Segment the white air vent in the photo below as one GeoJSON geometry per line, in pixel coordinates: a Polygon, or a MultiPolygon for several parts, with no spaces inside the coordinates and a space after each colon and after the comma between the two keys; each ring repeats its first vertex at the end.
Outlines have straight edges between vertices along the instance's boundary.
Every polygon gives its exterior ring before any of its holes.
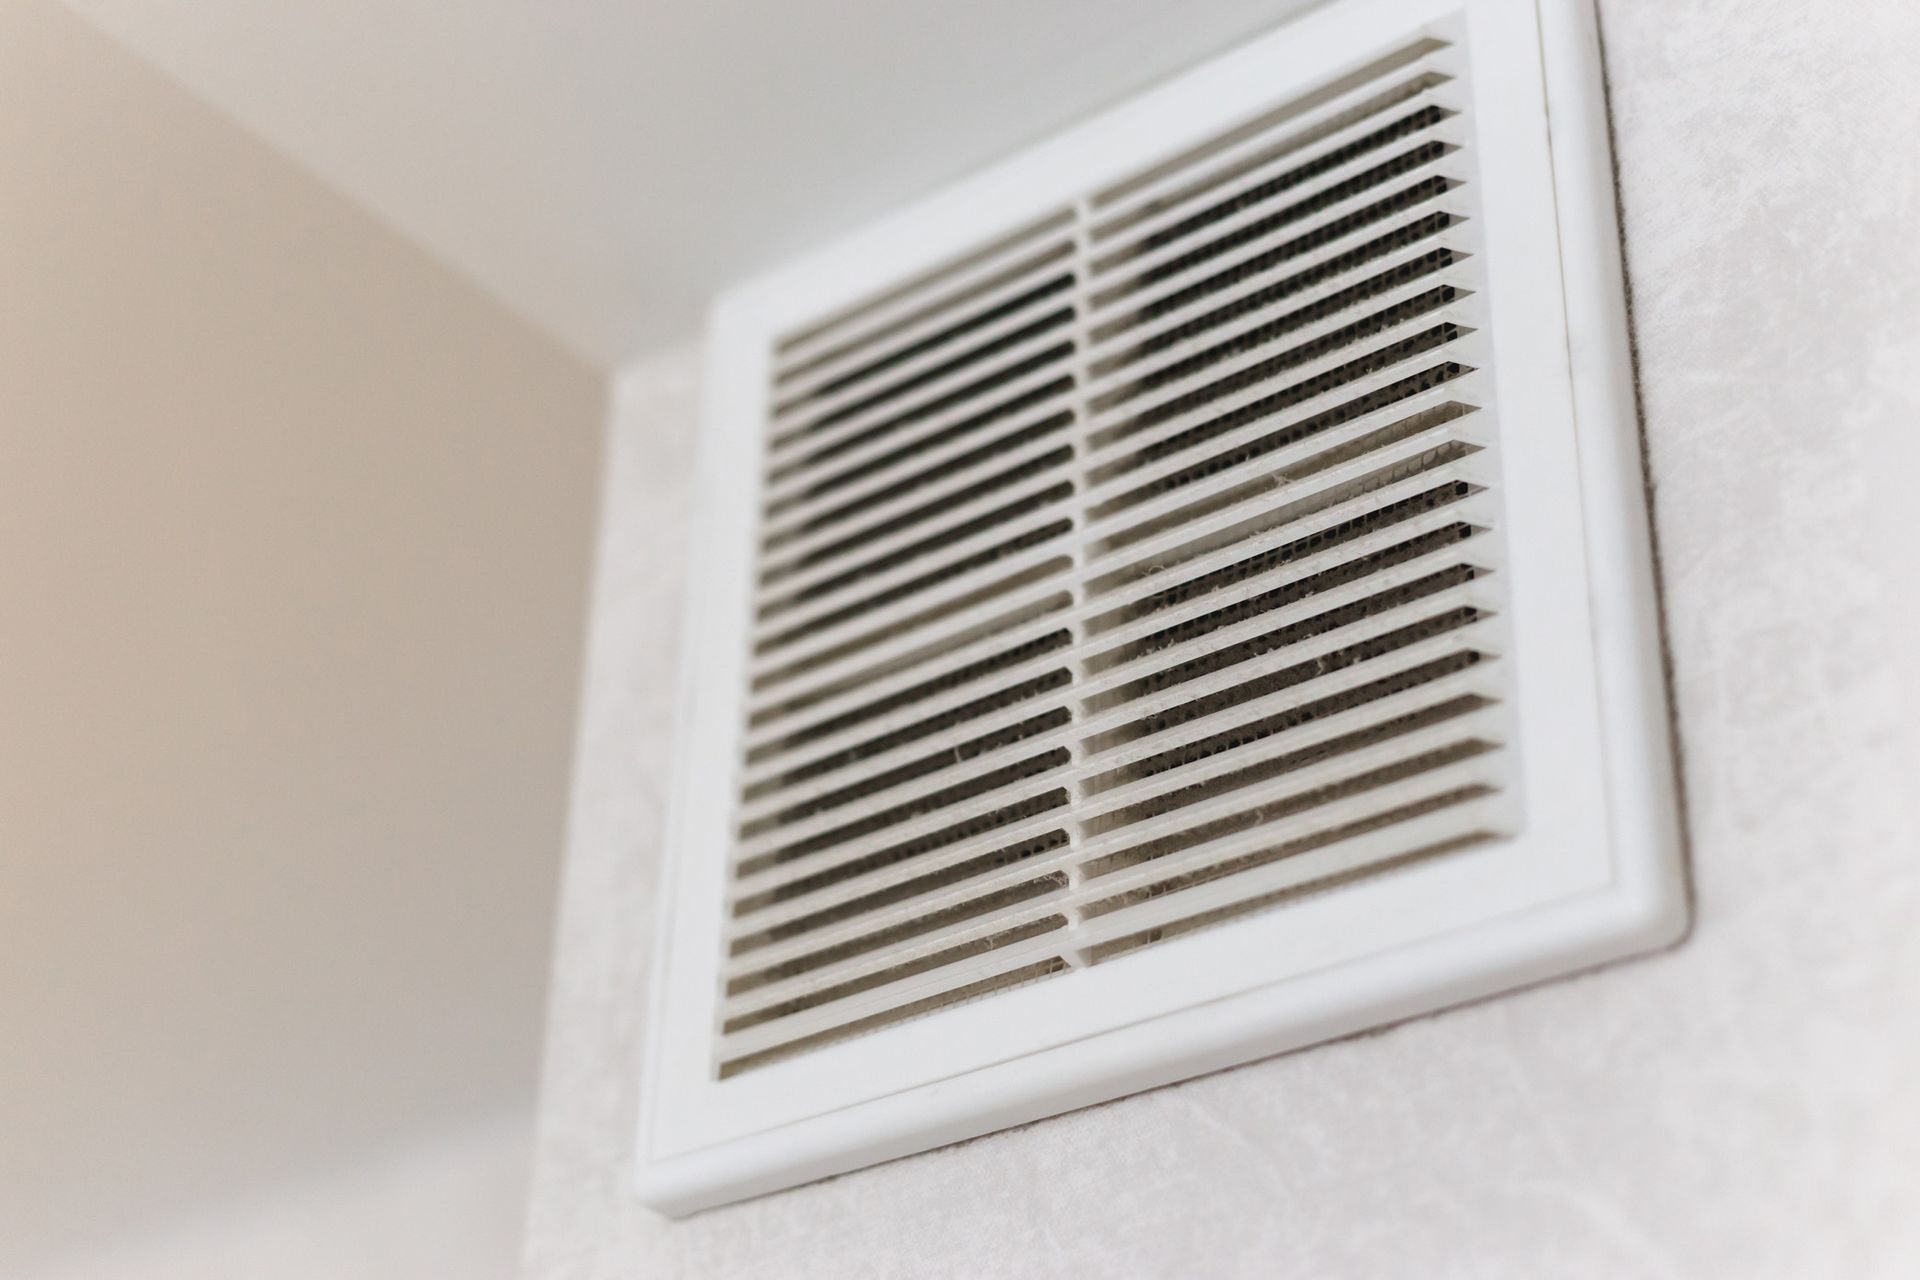
{"type": "Polygon", "coordinates": [[[1350,0],[1322,11],[722,303],[715,320],[682,761],[642,1129],[642,1189],[676,1211],[788,1184],[1539,978],[1667,940],[1684,920],[1591,18],[1580,2],[1350,0]]]}

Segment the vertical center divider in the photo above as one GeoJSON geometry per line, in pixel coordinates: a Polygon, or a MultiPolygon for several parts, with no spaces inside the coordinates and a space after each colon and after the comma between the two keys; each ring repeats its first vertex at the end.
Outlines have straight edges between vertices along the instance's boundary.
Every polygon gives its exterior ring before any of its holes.
{"type": "MultiPolygon", "coordinates": [[[[1090,399],[1092,256],[1090,237],[1092,213],[1087,197],[1074,201],[1074,303],[1071,408],[1073,417],[1070,429],[1073,461],[1071,599],[1075,617],[1068,663],[1072,683],[1067,704],[1070,724],[1077,730],[1085,712],[1078,692],[1086,683],[1087,581],[1089,504],[1087,496],[1091,481],[1088,465],[1092,413],[1090,399]]],[[[1067,904],[1063,911],[1070,938],[1076,940],[1084,922],[1079,897],[1085,881],[1082,850],[1086,835],[1080,815],[1085,801],[1084,739],[1074,736],[1068,744],[1068,791],[1070,814],[1066,826],[1069,842],[1067,904]]],[[[1091,959],[1086,948],[1069,945],[1062,956],[1073,969],[1085,968],[1091,959]]]]}

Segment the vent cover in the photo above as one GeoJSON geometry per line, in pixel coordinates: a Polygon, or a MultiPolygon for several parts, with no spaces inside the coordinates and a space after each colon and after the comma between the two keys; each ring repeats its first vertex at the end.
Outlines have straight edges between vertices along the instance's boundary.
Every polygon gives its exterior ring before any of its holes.
{"type": "Polygon", "coordinates": [[[705,518],[673,872],[643,1138],[643,1185],[665,1208],[693,1208],[1445,1003],[1659,941],[1680,921],[1652,617],[1598,104],[1578,6],[1548,5],[1544,29],[1524,7],[1347,3],[1305,20],[812,262],[733,296],[715,320],[705,518]],[[1583,287],[1597,333],[1585,386],[1569,361],[1570,308],[1583,287]],[[1539,82],[1542,31],[1566,44],[1561,97],[1539,82]],[[1506,953],[1556,910],[1570,922],[1489,971],[1480,951],[1506,953]],[[1568,157],[1547,150],[1549,102],[1567,107],[1568,157]],[[1319,1010],[1326,989],[1359,982],[1365,998],[1319,1010]]]}
{"type": "Polygon", "coordinates": [[[944,1005],[1102,960],[1281,898],[1291,890],[1510,830],[1498,617],[1499,515],[1478,264],[1465,64],[1456,46],[1421,38],[1344,78],[777,344],[748,711],[718,1066],[721,1076],[944,1005]]]}

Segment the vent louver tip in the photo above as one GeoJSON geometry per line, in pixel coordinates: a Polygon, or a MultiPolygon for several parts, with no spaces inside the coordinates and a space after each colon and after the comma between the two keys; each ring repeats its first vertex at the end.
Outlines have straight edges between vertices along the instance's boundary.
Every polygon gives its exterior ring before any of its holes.
{"type": "Polygon", "coordinates": [[[1502,533],[1472,220],[1475,190],[1461,50],[1427,36],[778,341],[768,394],[761,548],[714,1071],[724,1077],[949,1006],[1115,959],[1298,895],[1460,848],[1513,827],[1502,627],[1502,533]]]}

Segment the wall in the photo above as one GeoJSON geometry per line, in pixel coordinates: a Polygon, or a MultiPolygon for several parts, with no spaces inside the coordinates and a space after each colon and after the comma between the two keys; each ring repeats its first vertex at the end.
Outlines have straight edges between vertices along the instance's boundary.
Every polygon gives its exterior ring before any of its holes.
{"type": "MultiPolygon", "coordinates": [[[[496,1133],[463,1156],[482,1193],[456,1259],[483,1243],[503,1271],[515,1252],[565,790],[605,381],[472,288],[50,2],[0,4],[0,1275],[16,1277],[179,1220],[211,1240],[229,1203],[258,1225],[281,1185],[364,1167],[393,1215],[421,1183],[420,1222],[446,1223],[443,1165],[410,1182],[411,1148],[496,1133]]],[[[336,1256],[288,1227],[277,1268],[186,1267],[184,1273],[295,1276],[336,1256]]],[[[353,1239],[357,1201],[323,1190],[296,1194],[333,1206],[304,1230],[353,1239]]],[[[385,1270],[365,1264],[313,1274],[486,1275],[462,1263],[385,1270]]]]}
{"type": "Polygon", "coordinates": [[[637,1206],[626,1181],[668,730],[685,475],[696,397],[694,348],[667,350],[629,371],[618,401],[550,1026],[528,1261],[535,1277],[1418,1275],[1768,1276],[1910,1274],[1920,1261],[1920,1221],[1911,1213],[1920,1165],[1920,936],[1913,777],[1920,776],[1920,691],[1907,616],[1916,559],[1903,527],[1920,395],[1920,264],[1910,54],[1920,43],[1920,12],[1890,1],[1809,11],[1783,2],[1635,5],[1602,5],[1691,838],[1698,923],[1686,943],[1657,956],[672,1223],[637,1206]]]}
{"type": "Polygon", "coordinates": [[[530,1109],[518,1108],[445,1130],[419,1135],[328,1168],[297,1175],[200,1206],[154,1228],[133,1232],[35,1271],[30,1280],[482,1280],[514,1275],[524,1213],[532,1120],[530,1109]]]}

